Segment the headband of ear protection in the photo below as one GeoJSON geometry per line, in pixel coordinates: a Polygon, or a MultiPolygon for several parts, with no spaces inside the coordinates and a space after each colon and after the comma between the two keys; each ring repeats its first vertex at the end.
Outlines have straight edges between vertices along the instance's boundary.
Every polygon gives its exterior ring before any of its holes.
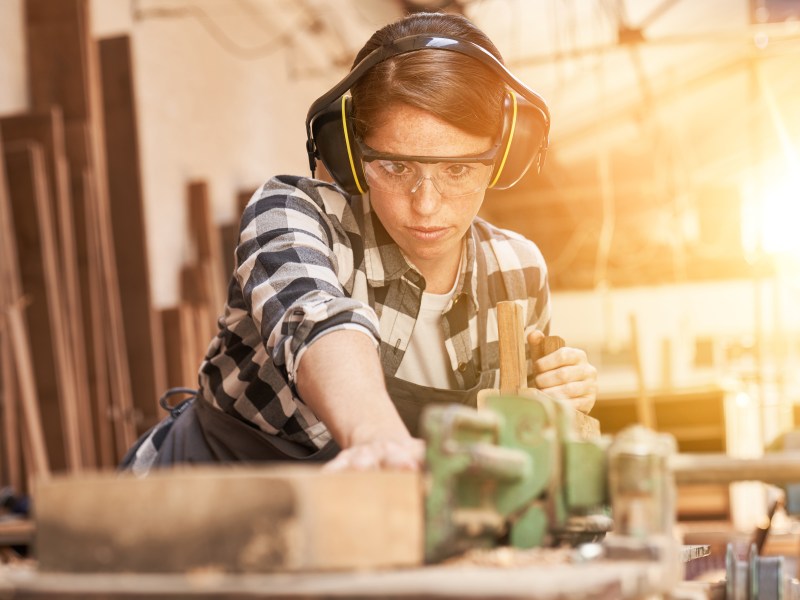
{"type": "Polygon", "coordinates": [[[544,163],[548,145],[550,114],[544,99],[524,85],[494,56],[479,45],[467,41],[432,35],[414,35],[395,40],[374,50],[361,61],[335,86],[311,105],[306,118],[307,141],[306,145],[312,177],[315,171],[317,159],[321,160],[335,181],[350,194],[363,194],[368,190],[359,149],[356,142],[352,116],[351,98],[345,94],[366,72],[377,64],[394,56],[425,49],[438,49],[457,52],[476,59],[493,71],[508,87],[503,109],[503,126],[497,158],[489,187],[493,189],[507,189],[519,181],[534,162],[538,173],[544,163]]]}

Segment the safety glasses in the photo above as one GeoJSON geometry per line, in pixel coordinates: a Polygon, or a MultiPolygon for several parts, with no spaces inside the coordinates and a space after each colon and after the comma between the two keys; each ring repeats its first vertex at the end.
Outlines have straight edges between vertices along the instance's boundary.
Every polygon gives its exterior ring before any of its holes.
{"type": "Polygon", "coordinates": [[[430,181],[442,196],[454,197],[471,195],[485,190],[489,184],[498,150],[497,145],[484,153],[477,155],[454,157],[402,155],[378,152],[358,140],[365,176],[370,188],[397,195],[410,195],[418,191],[426,180],[430,181]]]}

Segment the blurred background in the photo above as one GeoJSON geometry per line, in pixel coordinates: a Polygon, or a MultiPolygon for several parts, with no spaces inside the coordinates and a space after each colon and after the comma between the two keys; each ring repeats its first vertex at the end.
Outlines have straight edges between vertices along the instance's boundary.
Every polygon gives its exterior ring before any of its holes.
{"type": "MultiPolygon", "coordinates": [[[[413,10],[445,10],[463,13],[489,34],[516,76],[547,99],[552,113],[551,146],[542,176],[527,176],[514,190],[488,194],[482,215],[537,242],[548,261],[554,308],[552,331],[587,352],[599,371],[601,396],[594,413],[607,433],[635,420],[675,434],[682,449],[757,455],[793,428],[800,395],[800,67],[800,2],[789,0],[294,0],[1,0],[0,5],[0,121],[11,205],[35,206],[30,180],[49,191],[56,243],[54,272],[73,273],[73,289],[43,275],[41,312],[52,327],[30,337],[31,365],[43,365],[37,353],[50,353],[51,378],[35,373],[49,469],[114,464],[135,435],[162,417],[155,400],[169,386],[196,386],[195,374],[222,305],[242,203],[272,174],[307,174],[304,122],[308,105],[347,73],[354,55],[376,28],[413,10]],[[44,120],[49,126],[38,157],[25,127],[44,120]],[[87,437],[78,423],[89,423],[97,435],[87,437]]],[[[18,357],[24,353],[6,328],[4,369],[5,478],[27,472],[8,441],[15,423],[32,428],[29,413],[9,408],[26,376],[18,357]]],[[[14,215],[19,256],[48,251],[14,215]]],[[[27,297],[29,328],[37,297],[20,262],[22,289],[4,299],[10,306],[27,297]]],[[[731,510],[726,496],[710,507],[707,512],[731,510]]]]}

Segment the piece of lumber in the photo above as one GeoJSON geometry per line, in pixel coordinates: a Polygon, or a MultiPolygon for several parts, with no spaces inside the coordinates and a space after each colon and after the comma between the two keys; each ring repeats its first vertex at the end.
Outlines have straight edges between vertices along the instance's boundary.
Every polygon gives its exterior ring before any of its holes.
{"type": "MultiPolygon", "coordinates": [[[[50,465],[46,447],[31,348],[27,330],[26,317],[22,303],[24,290],[20,273],[17,245],[17,236],[14,226],[11,201],[7,183],[5,163],[0,160],[0,298],[5,331],[10,341],[15,382],[14,391],[18,391],[23,427],[27,442],[23,455],[27,458],[29,477],[49,477],[50,465]]],[[[0,140],[0,155],[5,156],[0,140]]]]}
{"type": "Polygon", "coordinates": [[[657,429],[657,425],[655,415],[652,398],[648,395],[639,343],[638,323],[635,313],[630,313],[629,318],[630,326],[631,346],[637,383],[637,413],[639,423],[651,429],[657,429]]]}
{"type": "MultiPolygon", "coordinates": [[[[117,318],[113,314],[119,298],[112,272],[108,270],[109,263],[105,260],[107,253],[112,251],[102,237],[102,221],[96,211],[86,211],[87,245],[90,251],[89,271],[92,298],[96,302],[100,318],[105,325],[101,331],[99,326],[94,327],[110,340],[102,345],[106,352],[105,359],[108,365],[110,397],[104,403],[101,397],[98,402],[98,415],[105,406],[113,427],[116,456],[121,458],[136,438],[136,415],[132,400],[130,378],[127,364],[125,358],[124,336],[117,318]]],[[[90,201],[95,202],[93,182],[87,170],[84,174],[84,188],[90,201]]],[[[98,339],[98,345],[104,342],[98,339]]]]}
{"type": "Polygon", "coordinates": [[[187,209],[190,239],[194,243],[204,302],[209,308],[213,314],[217,314],[221,309],[226,297],[226,277],[223,272],[221,252],[215,226],[213,222],[210,197],[207,182],[199,180],[190,182],[187,186],[187,209]]]}
{"type": "Polygon", "coordinates": [[[196,387],[198,380],[198,370],[203,356],[197,352],[198,344],[194,311],[193,307],[187,304],[183,304],[160,310],[162,322],[165,360],[167,369],[167,388],[178,387],[196,387]]]}
{"type": "Polygon", "coordinates": [[[698,589],[690,595],[671,595],[676,586],[682,588],[692,582],[683,582],[666,561],[600,559],[577,564],[559,559],[554,550],[542,554],[538,562],[532,559],[522,565],[509,568],[444,564],[419,568],[389,569],[356,573],[350,572],[249,574],[230,574],[215,572],[196,572],[176,574],[91,574],[55,573],[17,569],[8,571],[6,584],[18,593],[16,597],[28,600],[142,600],[149,598],[252,600],[263,598],[302,598],[306,600],[358,599],[411,600],[431,599],[448,600],[479,599],[560,600],[571,599],[592,600],[622,600],[648,598],[724,598],[724,588],[721,596],[703,596],[698,589]]]}
{"type": "MultiPolygon", "coordinates": [[[[75,383],[75,394],[78,401],[78,413],[81,431],[91,430],[92,422],[89,379],[86,360],[85,332],[81,304],[76,240],[68,165],[65,146],[63,115],[59,107],[53,106],[49,111],[18,114],[0,119],[0,132],[7,143],[32,141],[41,145],[44,157],[48,194],[57,240],[57,257],[67,339],[70,349],[66,358],[70,363],[75,383]]],[[[83,463],[90,467],[96,464],[94,436],[85,436],[80,437],[83,463]]]]}
{"type": "MultiPolygon", "coordinates": [[[[37,110],[47,110],[53,105],[61,105],[64,114],[66,149],[70,167],[73,201],[89,215],[76,213],[76,222],[84,223],[90,221],[96,223],[97,249],[82,248],[81,258],[86,259],[91,252],[99,256],[103,296],[103,336],[87,335],[87,339],[104,342],[103,348],[92,348],[91,365],[100,366],[100,356],[107,360],[109,380],[113,396],[124,406],[133,404],[125,340],[124,323],[119,295],[117,267],[113,247],[106,164],[105,164],[102,96],[97,42],[92,37],[88,0],[25,0],[25,21],[31,102],[37,110]]],[[[104,386],[104,373],[97,372],[95,388],[104,386]]],[[[87,274],[82,272],[82,289],[88,290],[87,274]]],[[[86,315],[89,299],[83,296],[84,316],[91,322],[86,315]]],[[[133,443],[131,439],[121,441],[120,445],[133,443]]],[[[97,397],[102,393],[102,389],[95,389],[97,397]]]]}
{"type": "MultiPolygon", "coordinates": [[[[527,387],[527,367],[525,355],[524,318],[522,306],[514,301],[502,301],[497,304],[499,367],[500,378],[499,388],[482,390],[478,392],[477,405],[480,410],[488,396],[513,395],[525,397],[535,397],[544,393],[539,390],[527,387]]],[[[599,421],[564,404],[569,415],[572,432],[581,440],[597,439],[600,435],[599,421]]],[[[563,340],[553,337],[546,337],[541,347],[530,348],[533,359],[556,350],[564,345],[563,340]]]]}
{"type": "Polygon", "coordinates": [[[144,203],[142,188],[139,146],[130,37],[126,35],[99,40],[99,44],[103,94],[103,108],[105,139],[105,155],[107,168],[114,249],[117,264],[125,266],[118,271],[122,313],[125,325],[125,339],[130,367],[134,405],[141,414],[140,429],[150,428],[157,419],[157,399],[164,391],[166,384],[162,338],[156,312],[152,305],[144,203]]]}
{"type": "Polygon", "coordinates": [[[192,307],[195,323],[194,327],[196,332],[193,339],[194,347],[191,352],[198,357],[203,356],[209,342],[216,333],[216,323],[212,315],[221,310],[222,306],[212,308],[209,303],[207,292],[206,283],[208,276],[208,272],[201,263],[195,263],[183,265],[180,271],[180,296],[182,302],[192,307]]]}
{"type": "Polygon", "coordinates": [[[16,143],[6,145],[4,152],[11,203],[11,217],[16,236],[19,268],[23,292],[29,300],[27,330],[31,340],[37,387],[47,439],[54,442],[47,447],[52,465],[77,470],[83,466],[80,438],[80,426],[77,394],[65,322],[64,305],[61,298],[55,234],[45,180],[43,151],[37,143],[16,143]]]}
{"type": "MultiPolygon", "coordinates": [[[[7,485],[20,492],[24,489],[23,485],[21,455],[21,443],[18,431],[19,423],[16,378],[9,327],[4,317],[0,316],[0,417],[2,437],[0,437],[0,487],[7,485]]],[[[6,303],[2,302],[0,306],[4,311],[6,303]]]]}
{"type": "Polygon", "coordinates": [[[42,571],[170,573],[203,570],[246,573],[388,568],[421,565],[423,558],[422,476],[409,472],[325,472],[318,466],[291,466],[274,465],[261,467],[226,467],[180,468],[151,473],[146,479],[124,474],[95,474],[54,478],[36,487],[36,557],[42,571]]]}

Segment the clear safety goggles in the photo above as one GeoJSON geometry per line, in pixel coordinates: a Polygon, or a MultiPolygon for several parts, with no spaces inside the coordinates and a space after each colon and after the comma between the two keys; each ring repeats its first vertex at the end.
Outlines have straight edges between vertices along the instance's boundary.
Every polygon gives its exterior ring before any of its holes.
{"type": "Polygon", "coordinates": [[[416,193],[428,179],[441,195],[447,197],[467,196],[483,191],[488,187],[493,170],[497,147],[492,148],[487,152],[480,155],[455,157],[408,156],[377,152],[361,142],[359,144],[362,155],[362,162],[366,180],[370,188],[397,195],[410,195],[416,193]]]}

